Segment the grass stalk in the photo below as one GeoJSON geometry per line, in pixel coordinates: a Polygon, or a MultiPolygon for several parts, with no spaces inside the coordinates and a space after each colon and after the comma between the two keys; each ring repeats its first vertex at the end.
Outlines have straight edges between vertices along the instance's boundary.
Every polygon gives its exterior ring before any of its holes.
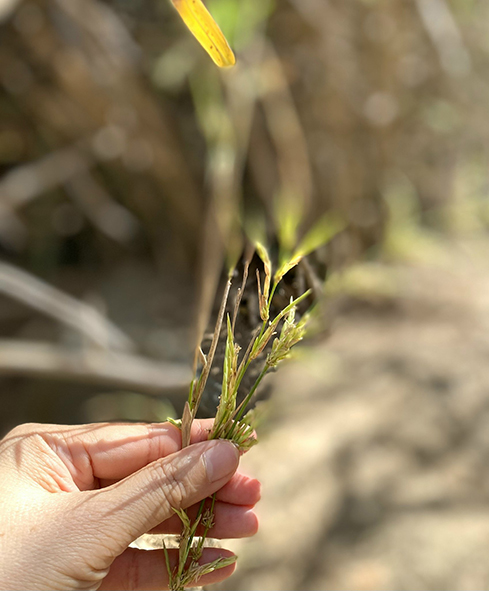
{"type": "MultiPolygon", "coordinates": [[[[225,438],[234,442],[243,452],[257,443],[254,429],[253,413],[245,413],[266,374],[289,355],[291,348],[303,338],[305,317],[296,324],[295,317],[297,306],[311,295],[311,290],[307,290],[289,303],[270,321],[270,315],[273,299],[283,275],[297,264],[296,259],[281,264],[280,273],[272,274],[272,265],[268,253],[263,245],[257,243],[256,250],[263,263],[265,276],[262,289],[260,275],[257,270],[258,295],[261,324],[253,333],[244,354],[238,364],[240,346],[235,340],[235,328],[241,300],[246,284],[252,255],[245,260],[242,283],[237,295],[232,317],[228,315],[220,400],[209,439],[225,438]],[[263,367],[241,403],[237,406],[237,395],[243,379],[251,367],[266,350],[269,350],[263,367]],[[275,337],[271,347],[267,349],[272,337],[275,337]],[[282,322],[282,327],[278,336],[277,331],[282,322]]],[[[215,494],[210,500],[210,507],[206,509],[206,500],[202,501],[193,525],[185,511],[174,510],[182,522],[182,532],[180,539],[178,566],[171,572],[167,549],[164,545],[166,566],[168,571],[171,591],[181,591],[204,574],[232,563],[233,559],[218,559],[207,565],[198,565],[204,549],[205,541],[214,522],[215,494]],[[202,535],[196,539],[196,530],[202,526],[202,535]]],[[[232,281],[228,278],[219,310],[211,344],[207,356],[200,351],[202,370],[200,376],[192,381],[181,423],[183,448],[190,444],[190,429],[197,412],[214,359],[221,333],[232,281]]]]}

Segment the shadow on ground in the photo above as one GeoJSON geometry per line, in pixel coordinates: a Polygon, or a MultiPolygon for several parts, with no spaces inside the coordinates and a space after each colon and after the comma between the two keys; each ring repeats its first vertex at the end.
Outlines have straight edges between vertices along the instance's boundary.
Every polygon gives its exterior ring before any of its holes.
{"type": "Polygon", "coordinates": [[[445,260],[434,266],[399,266],[389,270],[397,285],[399,295],[384,301],[350,300],[340,316],[330,340],[298,363],[281,370],[276,376],[274,413],[260,445],[244,459],[245,468],[263,479],[264,491],[260,505],[261,529],[256,539],[236,542],[240,565],[235,576],[222,587],[229,591],[388,590],[456,590],[489,588],[489,508],[489,271],[486,242],[448,247],[445,260]]]}

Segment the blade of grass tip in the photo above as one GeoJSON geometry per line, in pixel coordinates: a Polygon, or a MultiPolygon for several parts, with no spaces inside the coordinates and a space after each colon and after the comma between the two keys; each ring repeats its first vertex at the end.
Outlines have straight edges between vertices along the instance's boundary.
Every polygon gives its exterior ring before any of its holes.
{"type": "Polygon", "coordinates": [[[218,66],[222,68],[234,66],[236,61],[234,54],[221,30],[201,0],[171,0],[173,5],[190,31],[218,66]]]}
{"type": "Polygon", "coordinates": [[[206,358],[206,363],[199,379],[193,402],[192,412],[194,417],[198,408],[212,365],[219,339],[227,302],[231,285],[231,281],[229,278],[226,285],[216,323],[210,348],[206,358]]]}
{"type": "Polygon", "coordinates": [[[258,254],[264,265],[265,277],[263,291],[264,300],[268,300],[271,280],[272,272],[272,266],[270,258],[267,250],[263,244],[258,241],[255,246],[258,254]]]}

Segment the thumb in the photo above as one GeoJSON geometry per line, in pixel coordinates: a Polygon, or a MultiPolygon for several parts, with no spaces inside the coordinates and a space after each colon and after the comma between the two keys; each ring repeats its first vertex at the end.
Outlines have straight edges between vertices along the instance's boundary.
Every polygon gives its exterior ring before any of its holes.
{"type": "Polygon", "coordinates": [[[222,487],[232,476],[238,467],[239,455],[237,448],[229,441],[215,440],[195,444],[159,460],[153,462],[121,481],[104,489],[90,492],[84,503],[78,503],[77,507],[84,515],[77,515],[78,524],[82,523],[86,524],[90,538],[94,543],[93,547],[97,547],[97,558],[101,558],[100,548],[108,550],[106,557],[107,564],[99,566],[104,569],[136,538],[153,528],[173,515],[173,508],[186,508],[211,495],[222,487]]]}

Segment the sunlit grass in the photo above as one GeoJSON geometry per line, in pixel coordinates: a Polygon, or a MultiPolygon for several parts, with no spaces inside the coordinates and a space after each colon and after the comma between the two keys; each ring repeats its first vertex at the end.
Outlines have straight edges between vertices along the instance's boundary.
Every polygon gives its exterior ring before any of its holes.
{"type": "Polygon", "coordinates": [[[234,54],[225,37],[218,25],[205,6],[200,0],[171,0],[174,6],[188,28],[217,65],[222,68],[234,66],[236,61],[234,54]]]}

